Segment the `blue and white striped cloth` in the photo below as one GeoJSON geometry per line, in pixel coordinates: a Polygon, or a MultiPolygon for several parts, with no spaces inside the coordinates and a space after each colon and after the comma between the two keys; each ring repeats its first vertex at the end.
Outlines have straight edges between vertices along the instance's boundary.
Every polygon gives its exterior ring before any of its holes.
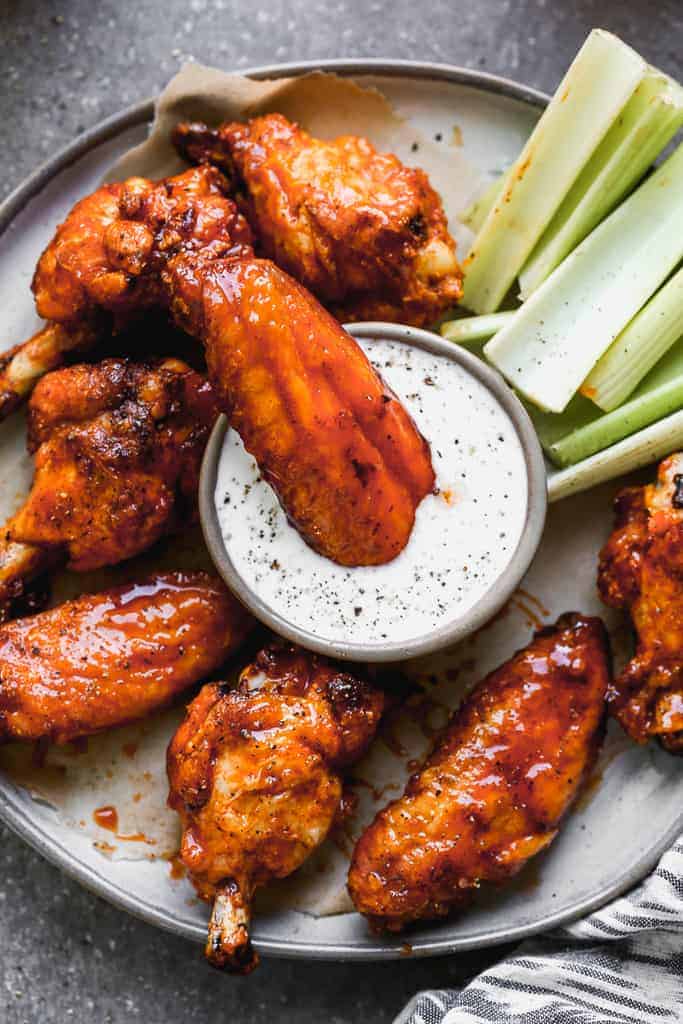
{"type": "Polygon", "coordinates": [[[681,1024],[683,1020],[683,835],[662,858],[656,871],[633,891],[577,923],[521,945],[512,956],[479,975],[461,991],[435,990],[419,993],[398,1016],[393,1024],[601,1024],[681,1024]]]}

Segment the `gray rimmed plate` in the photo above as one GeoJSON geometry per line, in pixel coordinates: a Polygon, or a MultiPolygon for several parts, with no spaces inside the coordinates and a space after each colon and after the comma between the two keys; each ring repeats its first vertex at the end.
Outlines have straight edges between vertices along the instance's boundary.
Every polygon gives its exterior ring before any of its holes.
{"type": "MultiPolygon", "coordinates": [[[[598,906],[639,880],[683,826],[683,777],[681,763],[654,748],[635,749],[613,728],[596,777],[599,781],[571,815],[556,844],[517,883],[457,919],[427,926],[408,936],[413,956],[436,955],[518,939],[574,918],[598,906]]],[[[378,85],[401,112],[414,119],[426,134],[448,133],[458,124],[467,157],[486,174],[495,174],[516,155],[534,123],[546,97],[496,77],[446,67],[409,62],[342,61],[258,69],[259,77],[290,75],[321,66],[378,85]]],[[[152,104],[143,104],[103,124],[58,155],[15,192],[0,210],[0,304],[6,346],[27,335],[37,324],[28,286],[36,257],[57,223],[76,199],[94,188],[108,167],[129,147],[142,140],[152,113],[152,104]]],[[[207,917],[205,906],[189,903],[186,883],[170,883],[167,864],[159,860],[106,859],[94,845],[91,837],[7,776],[0,776],[0,816],[55,864],[103,897],[163,928],[202,942],[207,917]]],[[[485,672],[528,638],[533,622],[548,620],[570,607],[600,613],[594,585],[596,551],[609,529],[614,486],[610,485],[560,503],[551,509],[540,549],[521,587],[508,605],[508,614],[470,643],[461,664],[476,662],[476,672],[485,672]]],[[[404,939],[372,937],[356,914],[315,917],[292,910],[277,910],[260,915],[254,926],[255,943],[265,954],[330,959],[384,959],[405,955],[404,939]]],[[[25,481],[28,466],[16,452],[21,424],[14,422],[0,429],[0,472],[5,514],[13,503],[18,477],[25,481]]],[[[618,640],[620,620],[608,617],[618,640]]]]}

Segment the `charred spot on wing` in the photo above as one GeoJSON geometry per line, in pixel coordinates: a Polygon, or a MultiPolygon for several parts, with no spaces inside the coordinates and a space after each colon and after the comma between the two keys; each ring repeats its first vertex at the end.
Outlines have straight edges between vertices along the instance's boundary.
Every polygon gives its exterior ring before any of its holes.
{"type": "Polygon", "coordinates": [[[417,213],[408,221],[408,229],[417,239],[424,240],[427,236],[427,227],[425,219],[422,213],[417,213]]]}
{"type": "Polygon", "coordinates": [[[371,475],[375,472],[377,467],[373,463],[362,462],[356,458],[352,458],[351,462],[355,475],[363,487],[367,487],[370,480],[371,475]]]}
{"type": "Polygon", "coordinates": [[[675,509],[683,509],[683,473],[675,474],[673,478],[674,488],[672,499],[672,507],[675,509]]]}

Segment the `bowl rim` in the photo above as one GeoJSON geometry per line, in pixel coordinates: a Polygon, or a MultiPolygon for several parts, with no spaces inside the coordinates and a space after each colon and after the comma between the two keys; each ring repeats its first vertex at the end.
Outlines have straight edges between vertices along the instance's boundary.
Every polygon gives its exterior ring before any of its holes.
{"type": "Polygon", "coordinates": [[[405,325],[375,321],[343,325],[355,339],[395,341],[411,345],[456,363],[486,388],[509,418],[521,445],[526,469],[527,501],[524,525],[518,543],[508,562],[483,595],[462,615],[429,632],[408,640],[366,643],[347,640],[331,641],[293,623],[264,600],[245,579],[235,566],[223,539],[215,499],[219,461],[229,427],[227,416],[221,415],[214,426],[202,462],[199,487],[200,520],[206,544],[215,567],[227,586],[255,617],[280,636],[316,653],[347,661],[376,663],[405,661],[450,647],[486,624],[506,603],[527,571],[540,543],[547,511],[547,478],[542,450],[531,421],[523,405],[498,372],[468,351],[426,330],[405,325]]]}

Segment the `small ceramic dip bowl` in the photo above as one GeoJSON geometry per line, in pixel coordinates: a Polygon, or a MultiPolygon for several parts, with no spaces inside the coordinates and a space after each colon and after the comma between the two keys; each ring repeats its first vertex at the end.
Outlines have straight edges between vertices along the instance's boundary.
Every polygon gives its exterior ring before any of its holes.
{"type": "Polygon", "coordinates": [[[500,376],[470,353],[427,331],[382,322],[347,326],[387,384],[401,400],[430,444],[438,488],[420,503],[410,540],[398,557],[383,566],[349,568],[338,565],[309,548],[286,517],[275,494],[223,415],[216,423],[204,457],[200,485],[200,517],[212,560],[228,586],[253,614],[276,633],[311,650],[337,658],[371,662],[403,660],[447,647],[485,624],[502,607],[522,579],[539,545],[546,512],[546,472],[539,442],[525,409],[500,376]]]}

